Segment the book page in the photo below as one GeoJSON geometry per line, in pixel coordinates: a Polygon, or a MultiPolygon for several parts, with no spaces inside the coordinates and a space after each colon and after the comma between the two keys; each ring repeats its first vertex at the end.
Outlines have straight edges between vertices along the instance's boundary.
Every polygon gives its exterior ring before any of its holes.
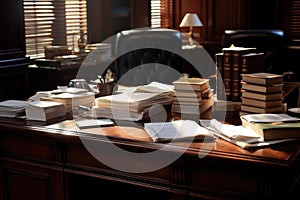
{"type": "Polygon", "coordinates": [[[168,141],[184,139],[195,139],[193,138],[203,139],[206,137],[214,138],[213,134],[195,122],[191,120],[175,120],[177,121],[167,122],[145,123],[144,128],[149,135],[150,135],[154,142],[164,141],[168,141]]]}
{"type": "Polygon", "coordinates": [[[211,127],[220,133],[231,139],[233,139],[249,143],[257,142],[261,140],[260,136],[256,133],[255,132],[240,125],[241,126],[236,125],[224,124],[214,119],[212,121],[211,119],[209,126],[211,127]]]}

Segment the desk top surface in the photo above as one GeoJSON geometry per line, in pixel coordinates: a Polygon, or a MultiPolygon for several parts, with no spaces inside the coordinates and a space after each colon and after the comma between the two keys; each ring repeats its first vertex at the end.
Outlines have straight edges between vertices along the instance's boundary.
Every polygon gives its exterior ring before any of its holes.
{"type": "Polygon", "coordinates": [[[195,141],[186,148],[187,144],[184,142],[178,142],[170,144],[154,143],[149,136],[141,126],[132,127],[124,125],[98,128],[80,129],[77,127],[74,120],[66,120],[64,121],[44,126],[18,124],[14,123],[0,122],[0,131],[3,133],[8,133],[12,132],[16,133],[33,135],[31,134],[54,137],[65,142],[75,141],[82,138],[94,140],[101,142],[112,142],[120,145],[137,147],[146,150],[158,150],[167,145],[166,149],[172,152],[178,152],[184,150],[186,155],[195,156],[199,157],[199,154],[203,153],[205,154],[209,151],[206,157],[213,158],[220,158],[228,160],[236,160],[255,163],[261,163],[273,165],[288,166],[296,164],[299,159],[299,153],[300,145],[299,141],[279,144],[263,148],[252,150],[246,150],[219,138],[215,141],[205,142],[199,141],[195,141]]]}

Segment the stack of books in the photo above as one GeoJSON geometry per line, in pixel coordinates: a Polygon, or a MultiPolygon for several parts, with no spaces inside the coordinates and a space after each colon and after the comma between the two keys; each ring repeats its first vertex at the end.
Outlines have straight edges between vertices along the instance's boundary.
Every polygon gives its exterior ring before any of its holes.
{"type": "Polygon", "coordinates": [[[27,120],[40,121],[47,121],[58,118],[64,118],[66,115],[66,110],[63,104],[62,103],[47,101],[32,101],[34,102],[29,102],[27,106],[25,107],[26,117],[27,120]]]}
{"type": "Polygon", "coordinates": [[[215,54],[216,68],[217,71],[216,76],[216,82],[217,80],[216,88],[217,100],[224,100],[236,102],[240,102],[241,92],[240,93],[241,86],[240,81],[241,83],[241,78],[240,74],[245,73],[256,73],[264,71],[264,53],[259,52],[254,48],[236,47],[232,45],[231,47],[221,49],[223,51],[215,54]]]}
{"type": "Polygon", "coordinates": [[[180,114],[182,118],[185,116],[189,117],[191,115],[198,116],[201,118],[211,118],[212,109],[213,103],[213,94],[209,83],[209,79],[197,78],[191,78],[181,77],[180,79],[173,82],[174,86],[174,101],[172,105],[172,112],[176,114],[180,114]]]}
{"type": "Polygon", "coordinates": [[[242,74],[242,88],[242,93],[241,115],[245,114],[256,113],[284,113],[283,94],[282,90],[283,86],[283,77],[282,75],[266,73],[252,73],[250,74],[242,74]]]}

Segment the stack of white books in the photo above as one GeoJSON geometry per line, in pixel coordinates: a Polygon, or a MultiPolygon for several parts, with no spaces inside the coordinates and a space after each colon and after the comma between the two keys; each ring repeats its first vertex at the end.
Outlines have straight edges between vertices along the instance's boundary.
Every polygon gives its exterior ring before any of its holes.
{"type": "Polygon", "coordinates": [[[28,102],[27,101],[19,100],[7,100],[0,102],[0,117],[6,117],[11,118],[20,117],[25,115],[25,106],[26,106],[28,102]]]}
{"type": "Polygon", "coordinates": [[[266,73],[251,73],[249,74],[241,74],[242,78],[241,87],[242,91],[242,95],[241,100],[242,100],[241,109],[241,115],[247,114],[272,113],[284,113],[283,94],[283,75],[266,73]]]}
{"type": "Polygon", "coordinates": [[[197,78],[189,78],[183,77],[173,82],[174,86],[174,102],[172,106],[172,112],[183,115],[198,115],[202,118],[211,118],[211,109],[213,105],[213,97],[211,89],[209,82],[209,79],[197,78]]]}
{"type": "Polygon", "coordinates": [[[27,120],[42,121],[46,121],[57,118],[65,117],[66,115],[66,111],[65,107],[62,103],[47,101],[34,101],[28,103],[25,108],[26,118],[27,120]]]}

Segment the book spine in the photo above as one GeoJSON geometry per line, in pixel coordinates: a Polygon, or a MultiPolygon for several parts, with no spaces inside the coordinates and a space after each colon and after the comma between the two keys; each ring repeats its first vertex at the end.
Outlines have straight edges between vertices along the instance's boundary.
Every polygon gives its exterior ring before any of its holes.
{"type": "Polygon", "coordinates": [[[220,100],[225,100],[225,94],[223,81],[224,75],[223,58],[223,53],[217,53],[215,54],[216,66],[216,87],[217,99],[220,100]]]}
{"type": "Polygon", "coordinates": [[[231,101],[232,97],[231,95],[232,89],[232,55],[232,51],[228,50],[223,50],[223,77],[225,92],[226,96],[226,100],[231,101]]]}
{"type": "Polygon", "coordinates": [[[240,62],[241,52],[237,51],[233,51],[232,56],[232,101],[236,102],[240,100],[240,79],[240,62]]]}
{"type": "Polygon", "coordinates": [[[232,101],[236,102],[240,102],[241,100],[241,81],[242,79],[240,73],[241,75],[242,69],[242,57],[243,55],[251,53],[255,53],[256,49],[244,49],[246,50],[233,51],[232,56],[233,56],[232,59],[232,101]]]}
{"type": "Polygon", "coordinates": [[[263,53],[259,53],[250,56],[244,55],[242,55],[241,61],[241,73],[245,73],[243,74],[250,73],[256,73],[263,72],[264,70],[264,55],[263,53]]]}

